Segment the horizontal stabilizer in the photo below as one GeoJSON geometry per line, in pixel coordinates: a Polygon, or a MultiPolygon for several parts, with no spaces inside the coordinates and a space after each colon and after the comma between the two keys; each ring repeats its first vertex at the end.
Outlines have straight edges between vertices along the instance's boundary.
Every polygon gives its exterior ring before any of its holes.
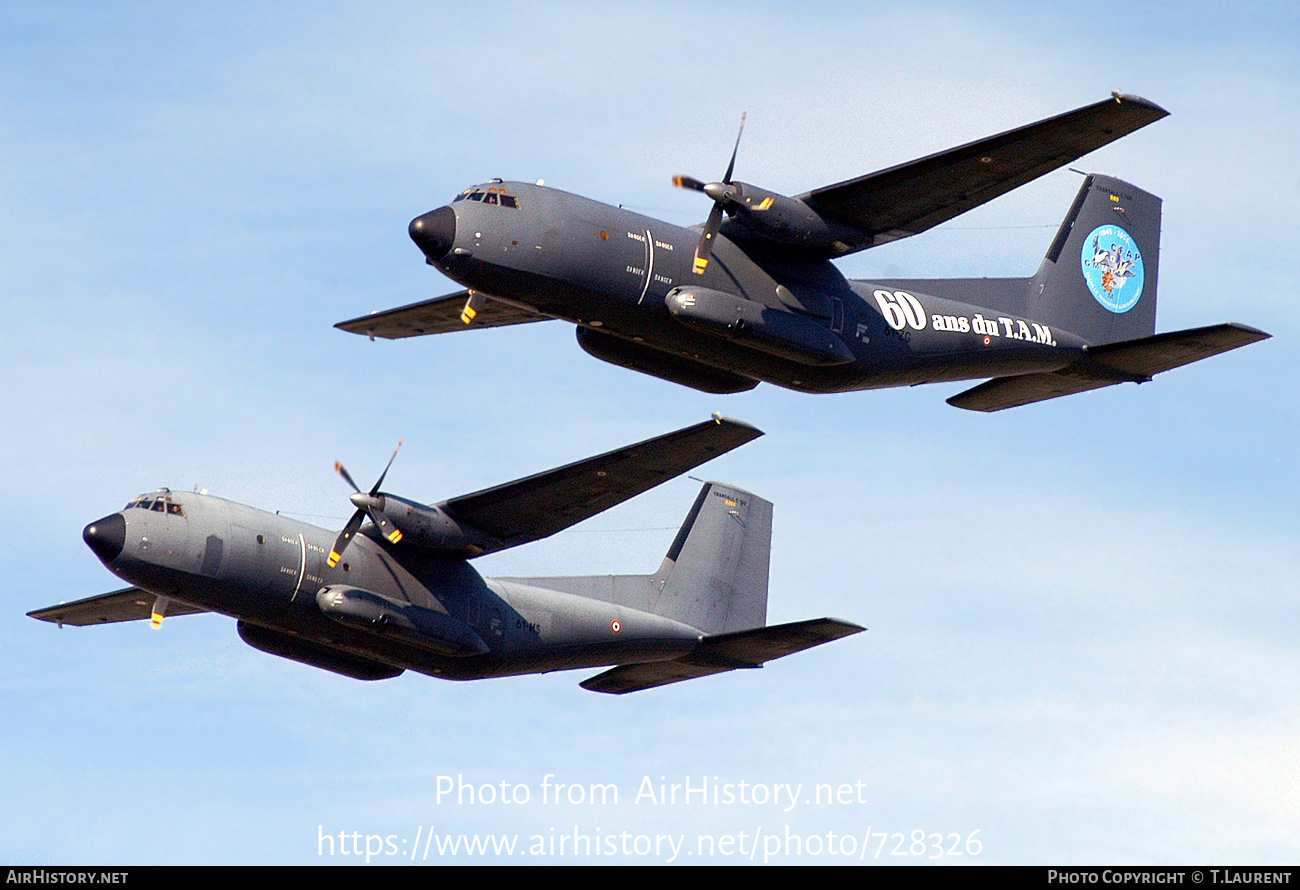
{"type": "Polygon", "coordinates": [[[445,501],[438,506],[451,517],[512,546],[544,538],[606,510],[764,434],[747,423],[716,415],[712,420],[532,476],[445,501]]]}
{"type": "Polygon", "coordinates": [[[971,410],[990,412],[1127,382],[1147,382],[1156,374],[1269,338],[1269,334],[1245,325],[1230,323],[1161,334],[1137,339],[1087,347],[1084,360],[1057,371],[992,379],[948,399],[950,405],[971,410]]]}
{"type": "Polygon", "coordinates": [[[621,665],[580,683],[586,690],[614,694],[623,694],[737,669],[762,667],[765,662],[861,632],[866,629],[858,625],[832,618],[822,618],[705,637],[691,653],[677,660],[621,665]]]}
{"type": "Polygon", "coordinates": [[[469,290],[456,293],[384,311],[378,312],[335,324],[338,329],[375,338],[395,339],[487,327],[505,326],[551,320],[550,316],[517,307],[479,294],[476,299],[472,324],[465,321],[463,317],[470,294],[469,290]]]}
{"type": "Polygon", "coordinates": [[[1128,374],[1149,378],[1155,374],[1178,367],[1269,338],[1271,335],[1252,327],[1235,323],[1229,323],[1159,334],[1139,339],[1087,347],[1086,351],[1096,364],[1128,374]]]}
{"type": "MultiPolygon", "coordinates": [[[[129,621],[150,619],[156,596],[138,588],[132,587],[116,591],[29,612],[27,616],[60,625],[86,626],[129,621]]],[[[173,599],[168,602],[167,615],[171,616],[202,613],[207,611],[173,599]]]]}

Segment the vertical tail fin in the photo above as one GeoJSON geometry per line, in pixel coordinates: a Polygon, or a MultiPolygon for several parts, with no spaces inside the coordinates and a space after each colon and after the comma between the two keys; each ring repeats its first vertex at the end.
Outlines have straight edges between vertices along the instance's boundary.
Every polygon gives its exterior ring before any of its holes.
{"type": "Polygon", "coordinates": [[[748,492],[720,483],[706,482],[653,580],[659,590],[653,612],[714,634],[763,627],[766,621],[773,504],[748,492]]]}
{"type": "Polygon", "coordinates": [[[1096,174],[1088,175],[1030,285],[1026,315],[1073,333],[1094,344],[1147,337],[1154,334],[1161,212],[1161,199],[1120,180],[1096,174]]]}

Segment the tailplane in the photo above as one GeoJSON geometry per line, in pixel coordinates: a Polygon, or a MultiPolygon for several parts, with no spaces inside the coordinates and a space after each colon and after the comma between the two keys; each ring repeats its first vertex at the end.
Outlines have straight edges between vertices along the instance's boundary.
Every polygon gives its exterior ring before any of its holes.
{"type": "Polygon", "coordinates": [[[861,626],[830,617],[766,627],[766,615],[773,504],[746,491],[715,482],[707,482],[702,489],[657,572],[649,579],[657,592],[651,612],[697,627],[705,634],[696,649],[674,660],[620,665],[584,681],[581,687],[596,692],[623,694],[738,669],[762,667],[765,662],[863,631],[861,626]]]}
{"type": "Polygon", "coordinates": [[[1081,358],[1056,371],[994,378],[946,400],[955,407],[990,412],[1127,382],[1146,382],[1158,373],[1265,339],[1270,335],[1246,325],[1228,323],[1155,335],[1161,199],[1118,179],[1094,174],[1088,175],[1035,276],[1030,279],[1024,315],[1077,335],[1088,343],[1081,358]]]}
{"type": "Polygon", "coordinates": [[[1156,374],[1269,338],[1267,333],[1245,325],[1226,323],[1217,325],[1086,347],[1085,358],[1058,371],[995,378],[947,399],[948,404],[965,409],[990,412],[1127,382],[1147,383],[1156,374]]]}
{"type": "Polygon", "coordinates": [[[621,665],[580,683],[582,687],[591,691],[613,694],[623,694],[738,669],[761,668],[765,662],[861,632],[862,626],[832,618],[822,618],[705,637],[695,650],[677,660],[621,665]]]}

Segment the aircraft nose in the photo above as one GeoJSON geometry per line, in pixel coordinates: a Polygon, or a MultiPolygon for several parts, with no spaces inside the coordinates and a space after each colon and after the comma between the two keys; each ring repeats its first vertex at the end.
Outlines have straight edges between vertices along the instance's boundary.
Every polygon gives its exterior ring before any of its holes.
{"type": "Polygon", "coordinates": [[[415,218],[410,224],[408,230],[410,237],[422,251],[430,262],[439,260],[446,256],[452,248],[456,233],[456,220],[455,213],[451,207],[445,206],[415,218]]]}
{"type": "Polygon", "coordinates": [[[87,525],[83,531],[83,539],[96,555],[104,562],[112,562],[121,552],[124,545],[126,524],[123,516],[118,512],[87,525]]]}

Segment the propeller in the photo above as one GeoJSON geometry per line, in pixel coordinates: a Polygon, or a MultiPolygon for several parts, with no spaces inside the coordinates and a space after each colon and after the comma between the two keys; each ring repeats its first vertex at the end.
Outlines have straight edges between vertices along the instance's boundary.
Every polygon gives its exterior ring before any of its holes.
{"type": "Polygon", "coordinates": [[[737,189],[731,183],[739,145],[747,114],[742,113],[741,123],[731,158],[721,182],[705,183],[690,176],[678,175],[673,178],[673,184],[677,187],[702,192],[712,199],[714,203],[706,223],[694,257],[693,272],[698,275],[703,275],[708,265],[712,245],[720,227],[725,207],[738,196],[737,189]]]}
{"type": "Polygon", "coordinates": [[[389,469],[402,446],[400,439],[398,445],[384,470],[368,494],[362,492],[344,466],[339,462],[335,462],[335,469],[354,490],[354,494],[348,499],[358,508],[338,537],[327,559],[328,566],[332,568],[338,564],[345,549],[360,527],[364,519],[368,517],[386,538],[394,544],[402,540],[402,534],[383,512],[380,508],[382,498],[376,497],[389,469]]]}

